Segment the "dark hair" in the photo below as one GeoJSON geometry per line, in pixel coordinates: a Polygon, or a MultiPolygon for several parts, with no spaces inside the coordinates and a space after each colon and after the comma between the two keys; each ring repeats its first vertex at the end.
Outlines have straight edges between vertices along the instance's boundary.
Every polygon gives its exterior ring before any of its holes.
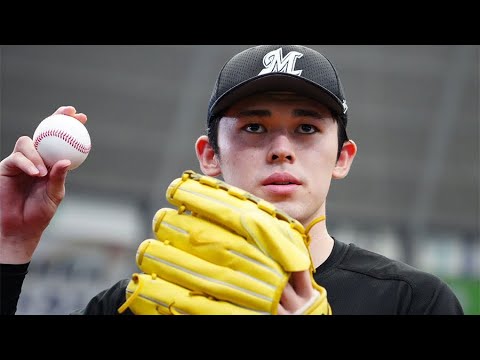
{"type": "MultiPolygon", "coordinates": [[[[215,154],[219,155],[218,136],[218,127],[219,123],[223,116],[223,115],[215,117],[211,120],[210,125],[207,129],[207,134],[209,142],[213,149],[215,154]]],[[[337,124],[337,136],[338,140],[337,161],[339,157],[344,143],[344,142],[349,140],[344,123],[340,116],[334,115],[333,117],[337,124]]]]}

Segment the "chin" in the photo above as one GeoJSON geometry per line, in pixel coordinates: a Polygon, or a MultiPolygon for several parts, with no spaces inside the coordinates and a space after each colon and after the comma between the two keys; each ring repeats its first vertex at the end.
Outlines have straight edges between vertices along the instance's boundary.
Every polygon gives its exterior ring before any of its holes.
{"type": "Polygon", "coordinates": [[[300,220],[300,218],[303,218],[303,213],[299,207],[286,201],[271,201],[276,207],[284,212],[288,215],[298,220],[300,220]]]}

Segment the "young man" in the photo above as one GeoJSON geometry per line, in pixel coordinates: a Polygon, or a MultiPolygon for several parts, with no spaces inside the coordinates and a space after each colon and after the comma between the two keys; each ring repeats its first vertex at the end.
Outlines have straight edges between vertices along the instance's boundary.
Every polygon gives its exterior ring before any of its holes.
{"type": "MultiPolygon", "coordinates": [[[[207,134],[199,137],[195,146],[201,170],[204,174],[215,177],[222,176],[224,181],[272,203],[306,226],[318,217],[326,216],[326,200],[332,179],[341,179],[347,176],[357,151],[357,145],[348,138],[346,131],[348,109],[342,86],[335,67],[322,54],[303,46],[266,45],[249,48],[230,59],[221,70],[214,88],[208,108],[207,134]]],[[[328,291],[328,301],[334,314],[463,314],[462,307],[451,289],[437,277],[334,238],[328,233],[325,220],[311,228],[310,253],[315,268],[314,279],[328,291]]],[[[13,153],[0,163],[1,233],[2,313],[14,313],[28,265],[43,232],[52,218],[64,196],[64,185],[69,162],[65,160],[57,162],[48,173],[30,138],[22,136],[16,143],[13,153]]],[[[125,289],[130,279],[125,279],[96,296],[78,314],[116,314],[125,301],[125,289]]],[[[279,314],[292,314],[302,307],[312,287],[307,274],[303,274],[286,287],[278,310],[279,314]]],[[[72,116],[82,122],[87,120],[86,115],[77,112],[73,106],[60,107],[56,112],[72,116]]]]}

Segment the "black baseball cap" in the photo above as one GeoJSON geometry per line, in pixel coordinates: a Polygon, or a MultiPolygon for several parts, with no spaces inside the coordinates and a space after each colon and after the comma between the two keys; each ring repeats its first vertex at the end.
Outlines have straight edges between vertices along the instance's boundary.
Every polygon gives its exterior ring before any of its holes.
{"type": "Polygon", "coordinates": [[[258,93],[269,91],[290,91],[314,99],[325,105],[342,120],[344,128],[347,124],[347,112],[348,108],[342,84],[334,65],[322,54],[308,47],[297,45],[260,45],[245,50],[232,57],[221,69],[215,84],[208,106],[208,127],[212,120],[220,115],[235,102],[245,97],[258,93]]]}

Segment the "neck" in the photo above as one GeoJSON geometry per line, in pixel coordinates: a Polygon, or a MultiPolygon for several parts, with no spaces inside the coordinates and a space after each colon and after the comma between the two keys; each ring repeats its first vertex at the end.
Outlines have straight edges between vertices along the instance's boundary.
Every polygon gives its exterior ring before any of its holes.
{"type": "Polygon", "coordinates": [[[311,238],[310,247],[310,251],[314,267],[316,268],[325,262],[325,261],[331,253],[333,249],[334,241],[332,237],[328,233],[326,225],[326,221],[321,221],[312,227],[309,233],[311,238]]]}

